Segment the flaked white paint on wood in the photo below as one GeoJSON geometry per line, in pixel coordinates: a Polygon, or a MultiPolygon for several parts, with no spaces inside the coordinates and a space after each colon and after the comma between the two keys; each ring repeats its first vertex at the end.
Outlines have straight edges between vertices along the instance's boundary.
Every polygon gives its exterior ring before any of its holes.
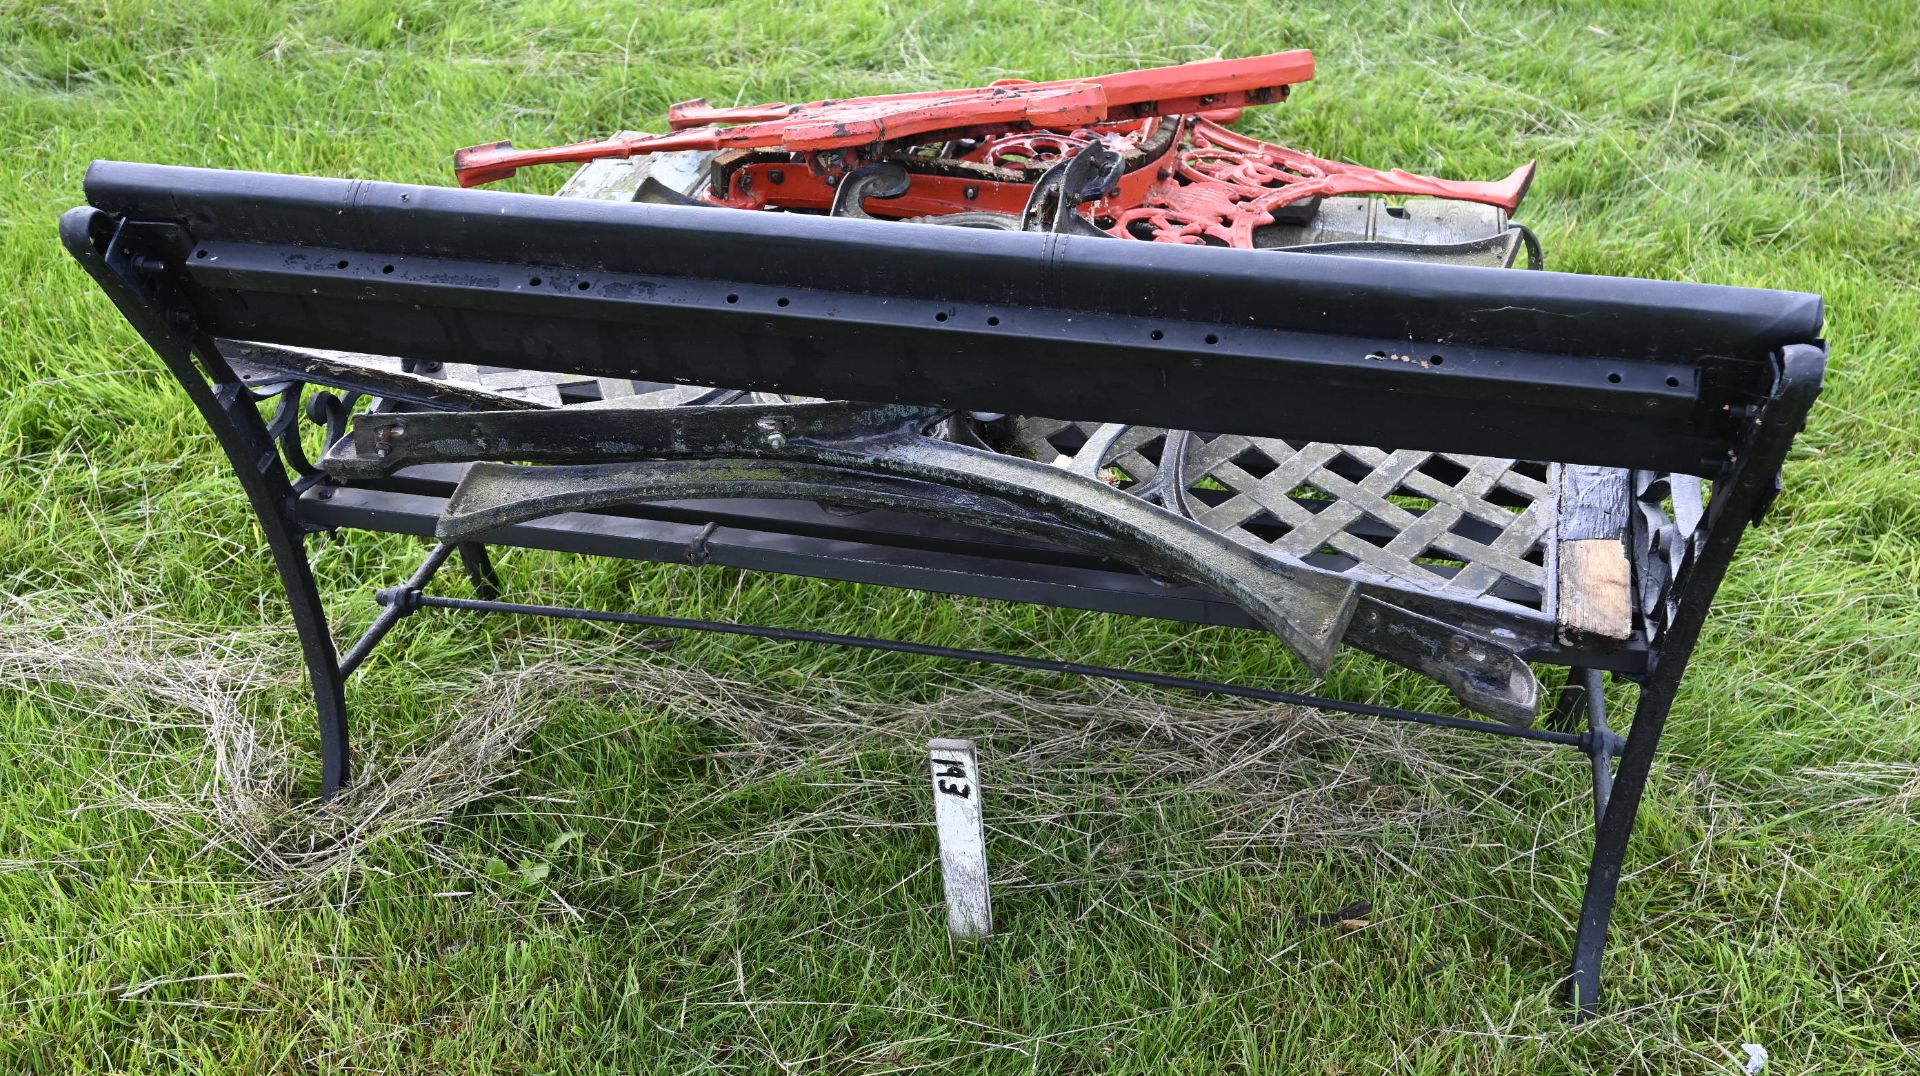
{"type": "MultiPolygon", "coordinates": [[[[645,157],[624,159],[608,158],[586,162],[570,177],[556,194],[561,197],[617,201],[632,201],[638,187],[646,176],[645,157]]],[[[621,131],[614,137],[636,137],[638,132],[621,131]]]]}
{"type": "MultiPolygon", "coordinates": [[[[687,151],[643,155],[630,158],[605,158],[584,163],[556,193],[561,197],[628,202],[637,200],[639,188],[650,177],[678,194],[691,195],[708,181],[708,164],[716,154],[704,151],[687,151]]],[[[638,138],[647,136],[639,132],[622,131],[615,138],[638,138]]]]}
{"type": "Polygon", "coordinates": [[[950,935],[956,939],[986,939],[992,932],[990,885],[987,866],[981,788],[977,753],[974,741],[962,739],[934,739],[929,742],[933,794],[950,935]]]}

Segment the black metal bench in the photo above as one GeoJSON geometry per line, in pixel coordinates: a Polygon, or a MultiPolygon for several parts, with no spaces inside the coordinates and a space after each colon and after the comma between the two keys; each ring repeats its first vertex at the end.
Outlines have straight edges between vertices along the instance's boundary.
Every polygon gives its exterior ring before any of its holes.
{"type": "Polygon", "coordinates": [[[1703,285],[598,201],[102,162],[88,173],[86,205],[62,218],[62,239],[176,376],[219,439],[256,511],[289,596],[317,699],[327,796],[349,778],[345,679],[399,620],[421,607],[546,615],[844,644],[1093,675],[1479,731],[1575,749],[1591,759],[1597,828],[1571,974],[1575,1007],[1593,1011],[1608,918],[1654,750],[1706,614],[1744,529],[1764,516],[1825,370],[1818,296],[1703,285]],[[1314,669],[1348,644],[1435,677],[1465,712],[1446,713],[898,641],[502,600],[488,544],[745,568],[1272,631],[1314,669]],[[304,549],[305,535],[338,528],[434,535],[442,540],[409,580],[378,592],[383,610],[363,639],[337,654],[304,549]],[[449,365],[555,371],[574,391],[534,402],[443,375],[449,365]],[[1629,736],[1610,729],[1600,683],[1607,670],[1640,686],[1629,736]],[[480,597],[430,595],[433,574],[458,550],[480,597]],[[1534,664],[1569,669],[1544,728],[1534,664]],[[327,427],[325,458],[310,460],[299,437],[307,419],[327,427]]]}

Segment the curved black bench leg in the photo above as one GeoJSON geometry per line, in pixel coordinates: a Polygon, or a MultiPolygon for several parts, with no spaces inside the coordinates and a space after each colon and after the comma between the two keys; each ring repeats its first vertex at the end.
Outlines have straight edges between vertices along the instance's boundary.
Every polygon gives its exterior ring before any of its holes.
{"type": "Polygon", "coordinates": [[[1776,354],[1777,378],[1772,395],[1756,407],[1731,472],[1715,482],[1712,497],[1696,532],[1675,536],[1687,544],[1685,562],[1673,585],[1668,624],[1655,647],[1603,816],[1597,826],[1570,976],[1570,992],[1576,1020],[1593,1015],[1598,1009],[1602,956],[1626,851],[1658,743],[1711,605],[1746,527],[1763,519],[1779,487],[1779,474],[1794,436],[1800,430],[1824,379],[1825,353],[1821,347],[1793,345],[1776,354]]]}
{"type": "MultiPolygon", "coordinates": [[[[350,778],[350,750],[343,672],[305,546],[305,532],[294,516],[295,495],[251,394],[238,383],[213,385],[210,402],[220,418],[208,414],[209,421],[224,446],[268,543],[292,615],[315,700],[322,760],[321,798],[328,801],[338,794],[350,778]]],[[[189,389],[190,394],[200,403],[200,393],[189,389]]]]}
{"type": "MultiPolygon", "coordinates": [[[[1601,971],[1610,918],[1614,907],[1625,856],[1658,742],[1673,700],[1672,688],[1651,684],[1644,688],[1636,708],[1634,721],[1595,832],[1595,840],[1575,942],[1569,981],[1570,1000],[1577,1021],[1598,1013],[1601,971]]],[[[1608,745],[1598,744],[1595,749],[1606,752],[1608,745]]],[[[1596,780],[1596,797],[1601,793],[1596,780]]]]}
{"type": "Polygon", "coordinates": [[[81,207],[64,214],[59,225],[62,242],[165,364],[205,420],[227,456],[267,540],[292,613],[315,698],[323,758],[322,799],[335,797],[351,776],[343,675],[304,544],[305,531],[295,517],[296,495],[277,439],[259,412],[262,400],[303,391],[295,381],[252,388],[235,373],[212,339],[198,327],[192,305],[182,300],[163,254],[183,242],[170,226],[120,225],[97,210],[81,207]]]}
{"type": "Polygon", "coordinates": [[[282,519],[270,523],[263,513],[261,517],[291,611],[315,700],[322,765],[321,799],[332,800],[344,787],[351,775],[350,739],[345,694],[345,682],[320,595],[305,552],[303,537],[282,519]]]}

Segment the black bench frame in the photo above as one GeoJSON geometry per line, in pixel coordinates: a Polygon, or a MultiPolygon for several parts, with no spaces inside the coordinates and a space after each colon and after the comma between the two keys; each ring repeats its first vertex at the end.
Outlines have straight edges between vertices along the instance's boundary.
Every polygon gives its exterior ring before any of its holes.
{"type": "MultiPolygon", "coordinates": [[[[1789,449],[1822,385],[1825,357],[1815,296],[1506,271],[1380,265],[1266,252],[1256,280],[1235,253],[997,233],[957,235],[939,257],[900,246],[898,226],[606,203],[103,163],[88,176],[90,202],[62,218],[62,240],[164,362],[221,443],[261,525],[292,608],[319,714],[324,794],[334,795],[350,774],[345,680],[401,618],[421,608],[554,616],[855,646],[1125,680],[1484,732],[1577,750],[1591,760],[1596,832],[1569,980],[1576,1013],[1594,1013],[1608,921],[1654,753],[1710,605],[1746,527],[1766,514],[1789,449]],[[1404,445],[1631,468],[1637,512],[1627,533],[1645,630],[1629,646],[1535,646],[1525,657],[1569,668],[1548,728],[1042,659],[806,631],[506,601],[483,543],[440,543],[406,582],[379,592],[381,615],[344,655],[337,653],[306,553],[306,536],[343,527],[430,535],[458,469],[424,466],[372,483],[339,483],[315,466],[300,443],[302,422],[325,424],[329,444],[345,439],[354,396],[368,387],[317,362],[295,377],[286,352],[262,363],[274,343],[587,370],[831,395],[1046,413],[1358,441],[1391,427],[1404,445]],[[834,322],[787,322],[787,300],[723,321],[741,294],[810,285],[836,289],[839,301],[896,287],[949,304],[1024,304],[1061,376],[1017,377],[1032,347],[975,379],[941,379],[935,364],[992,355],[960,341],[951,354],[915,313],[838,309],[834,322]],[[1229,312],[1270,307],[1274,288],[1289,287],[1304,321],[1223,350],[1139,346],[1132,315],[1181,330],[1236,324],[1229,312]],[[640,231],[685,290],[636,315],[660,280],[615,290],[640,231]],[[1153,402],[1086,388],[1106,365],[1165,371],[1153,402]],[[1457,355],[1444,376],[1369,363],[1380,340],[1457,355]],[[1671,474],[1712,480],[1704,510],[1671,519],[1658,510],[1671,474]],[[1601,687],[1603,670],[1640,684],[1629,735],[1611,730],[1601,687]],[[480,597],[430,596],[426,585],[457,548],[480,597]],[[747,233],[729,260],[710,252],[720,227],[747,233]],[[555,285],[531,294],[518,281],[545,273],[555,285]],[[866,260],[851,269],[834,244],[852,244],[866,260]],[[795,354],[826,364],[793,376],[795,354]]],[[[665,562],[689,561],[1209,623],[1250,624],[1232,603],[1026,544],[993,548],[891,516],[846,518],[800,502],[662,504],[517,524],[486,537],[487,542],[665,562]]],[[[381,389],[382,406],[444,411],[497,409],[484,395],[407,379],[381,389]]]]}

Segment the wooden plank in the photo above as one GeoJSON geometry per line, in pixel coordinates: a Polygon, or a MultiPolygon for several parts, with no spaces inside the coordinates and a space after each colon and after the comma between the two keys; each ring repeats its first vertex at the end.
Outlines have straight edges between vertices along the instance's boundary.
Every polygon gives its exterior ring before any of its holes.
{"type": "Polygon", "coordinates": [[[1562,542],[1602,538],[1622,538],[1626,532],[1629,507],[1629,474],[1625,469],[1577,465],[1562,467],[1562,490],[1559,511],[1559,537],[1562,542]]]}
{"type": "Polygon", "coordinates": [[[950,937],[957,940],[984,940],[992,934],[992,917],[977,755],[974,741],[962,739],[934,739],[929,742],[936,817],[950,937]]]}
{"type": "Polygon", "coordinates": [[[1631,566],[1625,545],[1629,508],[1629,473],[1624,469],[1566,465],[1562,470],[1562,486],[1557,529],[1558,600],[1556,612],[1562,641],[1574,645],[1604,641],[1623,641],[1631,637],[1633,622],[1631,566]]]}
{"type": "MultiPolygon", "coordinates": [[[[622,201],[632,201],[639,186],[646,176],[645,157],[623,159],[612,158],[590,161],[580,167],[557,192],[558,197],[622,201]]],[[[621,132],[615,137],[635,137],[637,132],[621,132]]]]}
{"type": "Polygon", "coordinates": [[[1595,639],[1623,641],[1632,636],[1631,571],[1624,545],[1619,539],[1581,539],[1559,544],[1559,621],[1564,640],[1570,644],[1595,639]]]}

